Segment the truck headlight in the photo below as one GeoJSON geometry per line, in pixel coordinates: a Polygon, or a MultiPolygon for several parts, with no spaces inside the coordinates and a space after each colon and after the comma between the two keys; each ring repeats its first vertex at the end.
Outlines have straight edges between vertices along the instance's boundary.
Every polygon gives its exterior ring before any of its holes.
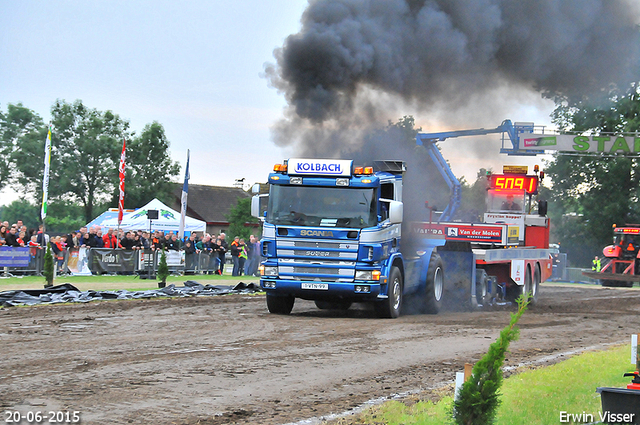
{"type": "Polygon", "coordinates": [[[278,268],[273,266],[268,266],[260,265],[259,269],[261,276],[272,276],[270,277],[278,276],[278,268]]]}
{"type": "Polygon", "coordinates": [[[380,281],[381,271],[379,270],[356,270],[355,276],[355,280],[380,281]]]}

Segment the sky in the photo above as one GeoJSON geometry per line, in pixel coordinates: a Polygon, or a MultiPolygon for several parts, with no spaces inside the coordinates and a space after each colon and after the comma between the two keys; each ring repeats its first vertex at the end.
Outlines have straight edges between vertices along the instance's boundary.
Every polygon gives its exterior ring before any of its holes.
{"type": "MultiPolygon", "coordinates": [[[[271,128],[283,115],[286,103],[283,95],[269,85],[264,73],[266,63],[275,63],[273,50],[282,46],[286,37],[301,30],[300,18],[307,5],[305,0],[282,0],[229,2],[216,0],[180,2],[156,1],[64,1],[47,2],[0,0],[0,109],[5,111],[8,103],[21,103],[48,121],[51,107],[57,98],[70,102],[81,100],[85,106],[102,111],[110,110],[129,121],[132,129],[139,133],[146,125],[156,121],[163,125],[169,142],[171,157],[183,167],[190,149],[190,184],[232,186],[237,179],[245,179],[245,187],[256,182],[265,182],[274,165],[295,153],[272,142],[271,128]]],[[[535,93],[504,94],[506,106],[480,123],[454,122],[460,127],[442,127],[434,117],[420,116],[418,110],[399,110],[396,119],[406,114],[414,115],[424,132],[498,126],[505,119],[549,125],[553,105],[535,93]]],[[[496,152],[491,161],[480,161],[464,152],[473,141],[448,141],[442,145],[443,156],[450,162],[455,174],[473,182],[479,167],[499,169],[502,164],[541,163],[540,159],[517,160],[499,154],[499,136],[493,135],[486,144],[496,152]]],[[[16,200],[16,195],[9,189],[0,193],[0,205],[16,200]]],[[[183,181],[183,169],[176,181],[183,181]]]]}

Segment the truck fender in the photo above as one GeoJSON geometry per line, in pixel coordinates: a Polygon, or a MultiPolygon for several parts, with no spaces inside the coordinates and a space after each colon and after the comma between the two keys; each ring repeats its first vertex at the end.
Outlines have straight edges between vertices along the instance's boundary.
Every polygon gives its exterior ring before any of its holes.
{"type": "Polygon", "coordinates": [[[405,277],[404,262],[402,255],[399,251],[395,253],[391,254],[381,269],[381,275],[388,278],[390,272],[391,266],[396,265],[400,270],[404,278],[405,277]]]}
{"type": "Polygon", "coordinates": [[[608,258],[615,258],[619,257],[621,253],[620,254],[621,249],[619,246],[615,245],[608,245],[610,246],[606,246],[603,250],[603,255],[608,258]]]}

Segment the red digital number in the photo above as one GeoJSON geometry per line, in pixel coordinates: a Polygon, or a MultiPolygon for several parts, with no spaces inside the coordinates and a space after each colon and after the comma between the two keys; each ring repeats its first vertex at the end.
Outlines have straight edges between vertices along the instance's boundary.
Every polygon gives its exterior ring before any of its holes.
{"type": "Polygon", "coordinates": [[[503,190],[524,190],[529,193],[534,193],[537,189],[538,180],[536,176],[514,176],[494,175],[491,180],[493,188],[503,190]]]}

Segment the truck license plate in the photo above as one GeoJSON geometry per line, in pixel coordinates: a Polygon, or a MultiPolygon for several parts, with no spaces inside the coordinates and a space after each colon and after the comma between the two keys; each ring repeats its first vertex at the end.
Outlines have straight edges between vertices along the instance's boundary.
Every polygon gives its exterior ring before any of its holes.
{"type": "Polygon", "coordinates": [[[328,290],[329,288],[328,283],[301,283],[301,289],[305,289],[324,290],[328,290]]]}

